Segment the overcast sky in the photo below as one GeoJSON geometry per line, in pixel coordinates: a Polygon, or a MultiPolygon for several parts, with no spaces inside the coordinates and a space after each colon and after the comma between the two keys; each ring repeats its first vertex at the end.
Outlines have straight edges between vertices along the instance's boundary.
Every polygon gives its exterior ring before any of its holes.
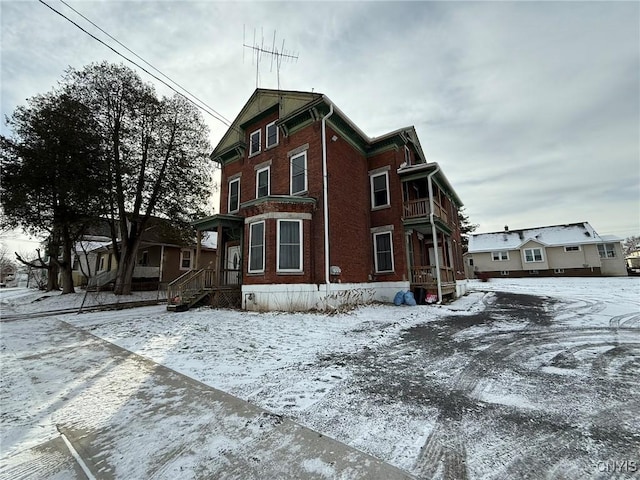
{"type": "MultiPolygon", "coordinates": [[[[477,233],[501,230],[506,224],[512,229],[587,221],[601,234],[640,235],[640,4],[636,2],[546,2],[524,3],[492,2],[394,2],[244,3],[174,1],[66,2],[230,120],[234,118],[256,88],[256,64],[242,42],[253,43],[253,30],[270,48],[276,31],[276,45],[299,55],[298,61],[281,65],[280,88],[324,93],[369,136],[375,136],[414,124],[428,160],[438,162],[463,202],[471,221],[480,225],[477,233]]],[[[41,3],[1,1],[2,55],[1,59],[2,117],[9,114],[29,97],[52,89],[67,67],[79,68],[96,61],[126,62],[41,3]]],[[[130,57],[124,49],[108,39],[59,0],[45,1],[130,57]]],[[[277,88],[276,70],[264,56],[259,70],[259,87],[277,88]]],[[[207,116],[214,146],[227,129],[221,122],[207,116]]],[[[155,84],[161,94],[171,92],[142,72],[142,78],[155,84]]]]}

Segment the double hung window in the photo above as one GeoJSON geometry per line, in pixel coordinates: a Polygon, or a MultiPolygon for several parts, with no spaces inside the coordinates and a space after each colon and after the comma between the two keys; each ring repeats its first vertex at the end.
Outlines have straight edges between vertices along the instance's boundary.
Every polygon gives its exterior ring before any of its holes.
{"type": "Polygon", "coordinates": [[[278,220],[277,241],[277,272],[300,272],[303,270],[302,265],[302,220],[278,220]]]}
{"type": "Polygon", "coordinates": [[[374,245],[375,267],[375,271],[378,273],[386,273],[394,271],[393,256],[392,232],[388,232],[374,233],[374,245]]]}

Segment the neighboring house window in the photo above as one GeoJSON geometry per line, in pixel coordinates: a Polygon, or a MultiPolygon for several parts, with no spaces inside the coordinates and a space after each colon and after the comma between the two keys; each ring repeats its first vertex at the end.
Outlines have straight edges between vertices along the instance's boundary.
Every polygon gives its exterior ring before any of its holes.
{"type": "Polygon", "coordinates": [[[270,168],[266,167],[256,172],[256,198],[267,196],[270,194],[270,168]]]}
{"type": "Polygon", "coordinates": [[[278,144],[278,129],[275,121],[266,126],[266,148],[272,147],[278,144]]]}
{"type": "Polygon", "coordinates": [[[250,134],[249,156],[255,155],[260,152],[261,148],[261,130],[258,130],[250,134]]]}
{"type": "Polygon", "coordinates": [[[492,252],[492,261],[505,261],[509,260],[509,257],[508,252],[504,251],[500,251],[496,252],[492,252]]]}
{"type": "Polygon", "coordinates": [[[614,258],[616,257],[615,250],[615,245],[610,243],[608,244],[598,244],[597,246],[600,258],[614,258]]]}
{"type": "Polygon", "coordinates": [[[80,270],[80,261],[79,256],[75,255],[74,257],[72,270],[76,271],[80,270]]]}
{"type": "Polygon", "coordinates": [[[388,172],[384,172],[379,174],[370,176],[371,194],[372,209],[389,206],[389,195],[388,172]]]}
{"type": "Polygon", "coordinates": [[[180,269],[182,270],[186,270],[191,269],[192,261],[192,252],[189,250],[183,250],[181,251],[180,262],[180,269]]]}
{"type": "Polygon", "coordinates": [[[99,261],[99,265],[98,270],[100,271],[104,271],[105,269],[105,256],[101,256],[99,261]]]}
{"type": "Polygon", "coordinates": [[[238,178],[229,182],[228,208],[229,213],[239,210],[240,190],[240,179],[238,178]]]}
{"type": "Polygon", "coordinates": [[[501,275],[503,276],[507,276],[509,275],[509,271],[503,271],[505,270],[501,271],[501,275]]]}
{"type": "Polygon", "coordinates": [[[556,268],[555,270],[554,268],[554,273],[557,274],[561,274],[565,272],[565,270],[560,268],[556,268]]]}
{"type": "Polygon", "coordinates": [[[529,263],[534,262],[542,262],[543,260],[542,250],[539,248],[532,248],[530,249],[525,249],[524,252],[525,258],[525,262],[529,263]]]}
{"type": "Polygon", "coordinates": [[[469,258],[468,261],[469,266],[474,266],[474,262],[473,258],[469,258]]]}
{"type": "Polygon", "coordinates": [[[138,265],[143,266],[147,266],[148,264],[148,251],[145,251],[141,252],[138,263],[138,265]]]}
{"type": "Polygon", "coordinates": [[[277,239],[278,247],[277,270],[280,272],[302,272],[302,220],[278,220],[278,226],[277,239]]]}
{"type": "Polygon", "coordinates": [[[575,245],[571,246],[565,246],[564,249],[565,252],[571,252],[580,251],[581,249],[579,245],[575,245]]]}
{"type": "Polygon", "coordinates": [[[264,265],[265,251],[264,246],[265,222],[258,222],[250,224],[249,239],[249,260],[248,273],[260,273],[264,272],[264,265]]]}
{"type": "Polygon", "coordinates": [[[294,195],[306,192],[308,187],[307,184],[307,158],[306,151],[291,158],[290,173],[291,186],[290,191],[291,195],[294,195]]]}
{"type": "Polygon", "coordinates": [[[383,232],[381,233],[374,233],[374,243],[375,265],[375,269],[377,273],[394,272],[392,237],[392,232],[383,232]]]}

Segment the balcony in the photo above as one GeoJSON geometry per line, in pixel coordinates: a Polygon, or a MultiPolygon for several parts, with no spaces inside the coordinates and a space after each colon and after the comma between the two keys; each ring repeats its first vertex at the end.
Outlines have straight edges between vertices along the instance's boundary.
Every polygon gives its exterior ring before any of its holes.
{"type": "MultiPolygon", "coordinates": [[[[436,266],[416,266],[410,268],[411,274],[411,285],[428,286],[437,286],[436,271],[436,266]]],[[[455,275],[453,269],[448,267],[440,267],[440,276],[442,284],[455,284],[455,275]]]]}
{"type": "MultiPolygon", "coordinates": [[[[428,217],[431,212],[428,198],[423,198],[421,199],[404,201],[404,219],[414,219],[428,217]]],[[[434,201],[434,216],[443,223],[448,224],[448,215],[445,209],[436,201],[434,201]]]]}

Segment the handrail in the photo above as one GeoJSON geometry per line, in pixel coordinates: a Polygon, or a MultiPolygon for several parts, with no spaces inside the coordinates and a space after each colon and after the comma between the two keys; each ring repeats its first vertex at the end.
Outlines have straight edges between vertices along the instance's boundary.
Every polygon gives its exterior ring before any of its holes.
{"type": "MultiPolygon", "coordinates": [[[[430,215],[429,198],[423,198],[421,199],[409,200],[405,201],[404,210],[404,217],[407,218],[424,217],[430,215]]],[[[434,200],[434,214],[446,223],[448,222],[448,215],[446,211],[438,202],[434,200]]]]}
{"type": "MultiPolygon", "coordinates": [[[[415,266],[410,268],[411,274],[411,284],[436,284],[436,275],[435,266],[430,266],[415,266]]],[[[453,283],[455,279],[453,268],[447,267],[440,267],[441,281],[444,283],[453,283]]]]}
{"type": "Polygon", "coordinates": [[[187,303],[195,296],[205,291],[214,287],[216,282],[216,272],[212,269],[201,269],[188,272],[190,275],[185,274],[169,284],[167,288],[167,302],[170,304],[182,304],[187,303]]]}
{"type": "Polygon", "coordinates": [[[89,277],[87,284],[87,288],[94,287],[100,287],[105,285],[116,279],[117,274],[117,270],[107,270],[109,271],[104,271],[96,275],[89,277]]]}

